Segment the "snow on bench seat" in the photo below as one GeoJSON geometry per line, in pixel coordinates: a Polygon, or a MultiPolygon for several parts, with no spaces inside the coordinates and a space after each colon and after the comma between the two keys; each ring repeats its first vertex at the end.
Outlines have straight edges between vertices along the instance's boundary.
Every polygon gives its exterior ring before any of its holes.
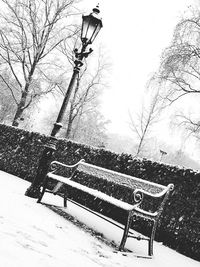
{"type": "Polygon", "coordinates": [[[68,185],[76,188],[87,193],[96,197],[102,200],[112,204],[127,211],[128,211],[132,210],[134,206],[130,204],[124,202],[113,197],[109,196],[102,192],[85,186],[81,184],[71,180],[62,176],[57,175],[52,173],[49,173],[48,176],[49,177],[53,179],[68,185]]]}

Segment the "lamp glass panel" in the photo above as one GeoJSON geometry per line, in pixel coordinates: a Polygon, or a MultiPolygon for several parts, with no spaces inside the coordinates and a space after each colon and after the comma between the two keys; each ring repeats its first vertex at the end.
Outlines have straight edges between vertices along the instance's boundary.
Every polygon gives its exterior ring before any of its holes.
{"type": "Polygon", "coordinates": [[[87,36],[86,37],[88,41],[88,43],[91,43],[93,41],[91,39],[95,31],[96,27],[96,25],[92,23],[91,24],[91,19],[90,22],[87,32],[87,36]]]}
{"type": "Polygon", "coordinates": [[[81,39],[83,39],[87,38],[87,35],[88,27],[90,23],[90,16],[83,16],[82,28],[81,35],[81,39]]]}
{"type": "Polygon", "coordinates": [[[94,32],[93,33],[93,34],[90,41],[91,41],[91,44],[93,42],[99,32],[101,28],[101,23],[100,23],[96,24],[95,28],[96,27],[94,32]]]}
{"type": "Polygon", "coordinates": [[[87,16],[83,16],[82,28],[81,35],[81,39],[84,43],[89,44],[91,44],[94,40],[96,37],[102,26],[102,22],[91,14],[87,16]]]}

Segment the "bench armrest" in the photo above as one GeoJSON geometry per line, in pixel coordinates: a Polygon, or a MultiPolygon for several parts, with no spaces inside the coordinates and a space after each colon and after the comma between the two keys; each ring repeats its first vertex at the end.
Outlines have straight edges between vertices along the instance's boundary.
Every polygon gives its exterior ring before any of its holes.
{"type": "Polygon", "coordinates": [[[136,189],[133,194],[134,200],[137,203],[134,205],[134,209],[135,211],[140,213],[151,217],[152,218],[158,216],[161,212],[163,208],[169,193],[170,190],[171,192],[174,188],[174,186],[173,184],[169,184],[164,190],[158,193],[153,194],[153,193],[148,192],[142,189],[136,189]],[[146,195],[155,198],[159,198],[164,197],[160,205],[160,208],[156,211],[154,212],[150,212],[143,209],[139,207],[142,202],[144,195],[146,195]]]}
{"type": "Polygon", "coordinates": [[[168,191],[172,191],[174,189],[174,185],[173,184],[169,184],[165,189],[158,193],[153,194],[153,193],[148,192],[142,189],[135,189],[133,195],[134,193],[134,201],[137,203],[142,201],[143,197],[143,195],[152,196],[150,197],[158,198],[163,197],[168,191]]]}

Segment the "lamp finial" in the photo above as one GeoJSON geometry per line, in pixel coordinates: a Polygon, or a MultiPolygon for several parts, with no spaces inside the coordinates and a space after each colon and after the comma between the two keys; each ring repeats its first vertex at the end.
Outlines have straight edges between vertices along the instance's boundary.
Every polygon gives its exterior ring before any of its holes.
{"type": "Polygon", "coordinates": [[[100,12],[99,7],[99,2],[95,8],[93,8],[93,12],[97,14],[101,13],[100,12]]]}

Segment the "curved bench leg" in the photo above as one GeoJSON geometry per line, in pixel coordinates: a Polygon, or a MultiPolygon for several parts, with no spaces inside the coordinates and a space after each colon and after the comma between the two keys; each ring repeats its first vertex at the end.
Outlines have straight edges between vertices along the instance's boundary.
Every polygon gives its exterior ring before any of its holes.
{"type": "Polygon", "coordinates": [[[153,222],[153,225],[151,235],[149,240],[148,253],[149,256],[153,256],[153,243],[155,236],[156,229],[157,227],[158,221],[157,220],[153,222]]]}
{"type": "Polygon", "coordinates": [[[124,250],[124,247],[127,239],[130,226],[132,218],[132,214],[129,212],[126,225],[124,229],[123,237],[122,238],[119,248],[120,251],[124,250]]]}

